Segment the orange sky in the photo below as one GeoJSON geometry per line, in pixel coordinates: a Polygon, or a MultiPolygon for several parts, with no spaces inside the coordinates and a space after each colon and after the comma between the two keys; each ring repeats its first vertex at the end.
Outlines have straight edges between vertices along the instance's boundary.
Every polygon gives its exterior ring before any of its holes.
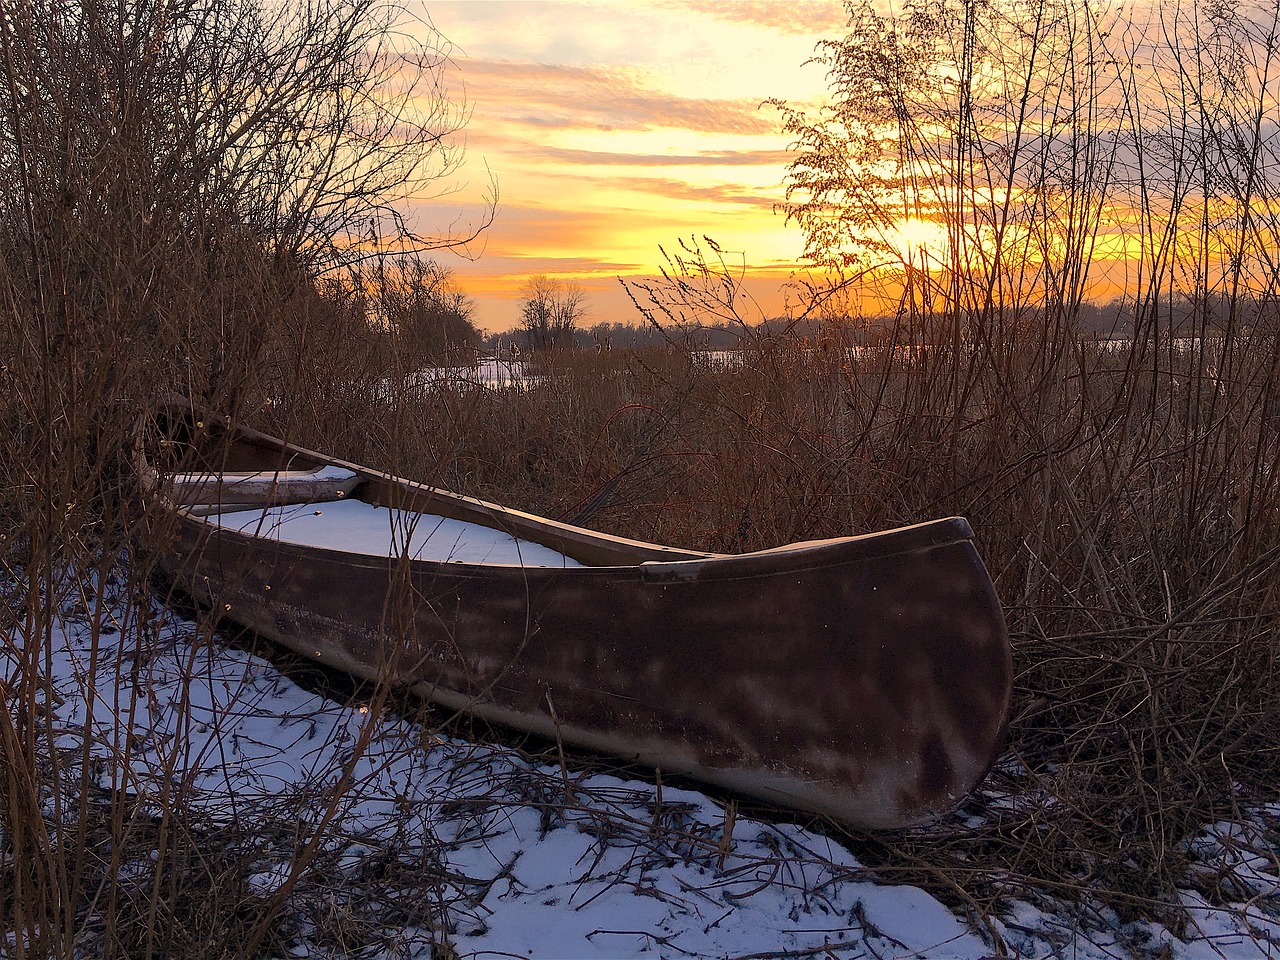
{"type": "Polygon", "coordinates": [[[823,69],[806,63],[819,39],[841,36],[846,18],[839,2],[608,2],[451,0],[424,4],[425,15],[455,48],[451,94],[464,93],[471,115],[465,131],[467,154],[460,193],[422,205],[419,226],[438,229],[473,214],[493,171],[500,191],[498,219],[474,250],[475,261],[441,254],[477,306],[476,322],[484,330],[510,329],[518,323],[520,288],[529,275],[544,274],[578,282],[591,294],[590,322],[638,320],[616,277],[653,275],[660,261],[659,244],[674,248],[679,238],[705,234],[746,261],[752,291],[768,311],[780,308],[778,289],[791,272],[803,238],[772,209],[781,198],[787,145],[774,110],[759,105],[770,96],[806,103],[824,95],[823,69]]]}

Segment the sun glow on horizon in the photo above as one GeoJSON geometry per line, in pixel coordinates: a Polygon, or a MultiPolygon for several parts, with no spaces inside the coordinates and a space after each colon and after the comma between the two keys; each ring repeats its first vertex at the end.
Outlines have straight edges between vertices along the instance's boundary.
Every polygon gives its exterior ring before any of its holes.
{"type": "Polygon", "coordinates": [[[918,217],[911,217],[897,222],[885,233],[884,240],[904,263],[927,268],[929,264],[943,264],[949,257],[951,238],[945,225],[935,220],[918,217]]]}

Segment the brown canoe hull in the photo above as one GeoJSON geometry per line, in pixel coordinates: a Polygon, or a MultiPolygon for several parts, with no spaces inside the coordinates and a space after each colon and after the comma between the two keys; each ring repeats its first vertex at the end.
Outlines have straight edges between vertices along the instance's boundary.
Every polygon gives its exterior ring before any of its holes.
{"type": "Polygon", "coordinates": [[[604,752],[860,827],[898,827],[925,821],[951,808],[985,776],[1002,743],[1012,684],[1009,642],[1000,606],[964,519],[953,518],[863,537],[815,542],[751,554],[563,569],[426,562],[305,547],[228,530],[178,509],[158,563],[167,580],[202,604],[292,650],[366,679],[391,679],[451,708],[594,751],[604,752]]]}

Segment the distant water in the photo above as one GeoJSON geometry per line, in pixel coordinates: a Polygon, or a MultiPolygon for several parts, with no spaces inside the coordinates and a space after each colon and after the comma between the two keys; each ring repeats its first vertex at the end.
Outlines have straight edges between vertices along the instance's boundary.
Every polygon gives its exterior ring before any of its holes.
{"type": "Polygon", "coordinates": [[[439,384],[476,385],[494,389],[528,386],[541,381],[543,377],[529,373],[527,364],[522,361],[483,358],[473,366],[427,367],[406,378],[405,386],[416,387],[439,384]]]}

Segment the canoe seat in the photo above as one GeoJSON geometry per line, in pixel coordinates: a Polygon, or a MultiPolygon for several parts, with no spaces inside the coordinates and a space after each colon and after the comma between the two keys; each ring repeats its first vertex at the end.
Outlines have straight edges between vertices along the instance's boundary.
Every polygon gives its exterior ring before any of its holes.
{"type": "Polygon", "coordinates": [[[342,499],[349,495],[362,480],[356,473],[343,467],[326,465],[309,470],[207,473],[178,473],[168,478],[170,497],[175,504],[188,507],[195,513],[202,514],[244,507],[333,501],[342,499]]]}

